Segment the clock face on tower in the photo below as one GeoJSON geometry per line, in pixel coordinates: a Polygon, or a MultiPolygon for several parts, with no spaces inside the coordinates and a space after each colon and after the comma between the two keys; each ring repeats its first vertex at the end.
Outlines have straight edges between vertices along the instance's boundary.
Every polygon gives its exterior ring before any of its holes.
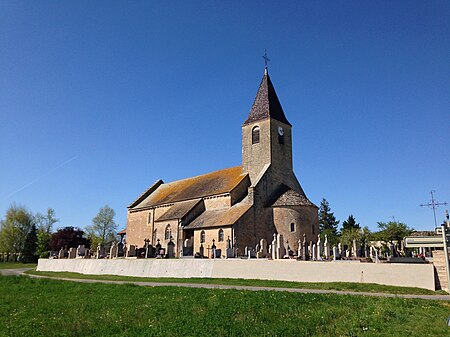
{"type": "Polygon", "coordinates": [[[278,134],[281,136],[285,135],[284,134],[284,130],[280,125],[278,128],[278,134]]]}

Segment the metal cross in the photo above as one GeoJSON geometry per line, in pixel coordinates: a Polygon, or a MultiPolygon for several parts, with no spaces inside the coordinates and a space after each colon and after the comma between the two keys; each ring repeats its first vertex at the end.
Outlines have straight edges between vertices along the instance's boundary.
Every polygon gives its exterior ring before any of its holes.
{"type": "Polygon", "coordinates": [[[447,202],[445,202],[439,203],[436,199],[435,201],[433,192],[435,192],[433,189],[431,192],[430,190],[431,198],[431,202],[426,204],[420,204],[421,207],[429,207],[433,209],[435,227],[437,227],[436,214],[435,210],[438,206],[443,205],[447,205],[447,202]]]}
{"type": "Polygon", "coordinates": [[[267,52],[265,48],[265,52],[264,56],[262,56],[264,60],[265,64],[265,68],[267,69],[268,67],[268,63],[270,60],[267,55],[267,52]]]}

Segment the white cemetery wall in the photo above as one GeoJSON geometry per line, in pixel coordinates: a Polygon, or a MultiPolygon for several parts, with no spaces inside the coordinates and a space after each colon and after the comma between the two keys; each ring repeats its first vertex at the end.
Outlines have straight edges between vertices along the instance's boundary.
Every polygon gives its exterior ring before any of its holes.
{"type": "Polygon", "coordinates": [[[145,277],[163,277],[186,278],[195,277],[260,279],[305,282],[341,282],[374,283],[397,286],[414,287],[435,290],[434,268],[432,264],[384,264],[349,262],[307,262],[291,260],[261,260],[253,259],[249,260],[235,259],[175,259],[171,260],[149,259],[39,259],[37,271],[57,271],[76,272],[86,274],[106,274],[145,277]]]}

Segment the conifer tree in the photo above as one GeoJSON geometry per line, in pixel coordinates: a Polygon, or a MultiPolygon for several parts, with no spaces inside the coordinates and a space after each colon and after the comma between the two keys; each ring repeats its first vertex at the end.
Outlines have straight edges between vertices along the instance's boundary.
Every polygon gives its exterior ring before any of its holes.
{"type": "Polygon", "coordinates": [[[332,245],[338,241],[338,227],[339,221],[335,217],[333,211],[332,213],[328,202],[324,197],[320,204],[318,213],[320,233],[323,234],[327,234],[329,240],[332,245]]]}
{"type": "Polygon", "coordinates": [[[348,218],[342,223],[342,231],[348,230],[351,229],[360,229],[360,224],[358,223],[356,223],[356,221],[353,215],[351,213],[348,218]]]}

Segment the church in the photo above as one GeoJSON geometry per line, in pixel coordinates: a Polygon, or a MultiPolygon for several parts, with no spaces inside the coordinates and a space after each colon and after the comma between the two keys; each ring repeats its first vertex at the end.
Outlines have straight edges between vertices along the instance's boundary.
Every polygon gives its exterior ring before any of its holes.
{"type": "Polygon", "coordinates": [[[128,206],[128,216],[126,229],[122,234],[126,234],[127,245],[144,246],[144,241],[154,246],[167,247],[171,245],[175,256],[207,256],[207,250],[214,245],[218,251],[224,252],[231,247],[236,255],[243,255],[245,246],[254,248],[263,238],[270,244],[274,234],[281,234],[291,249],[296,252],[299,239],[315,240],[319,234],[318,209],[306,196],[293,171],[292,150],[292,127],[283,111],[266,67],[254,101],[247,118],[242,125],[242,165],[172,182],[157,181],[128,206]]]}

